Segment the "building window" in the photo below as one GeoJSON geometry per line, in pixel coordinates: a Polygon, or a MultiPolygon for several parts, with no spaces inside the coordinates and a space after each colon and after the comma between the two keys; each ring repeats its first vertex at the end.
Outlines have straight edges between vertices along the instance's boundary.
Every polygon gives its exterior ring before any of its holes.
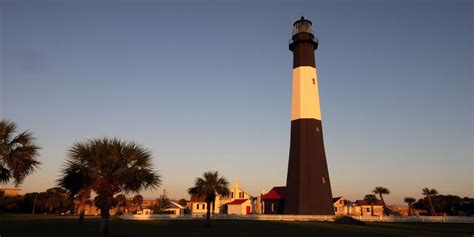
{"type": "Polygon", "coordinates": [[[342,204],[343,204],[343,200],[339,200],[339,203],[342,204]]]}
{"type": "Polygon", "coordinates": [[[196,208],[198,211],[199,207],[199,204],[196,204],[196,208]]]}
{"type": "Polygon", "coordinates": [[[313,77],[312,82],[314,86],[315,84],[315,79],[313,77]]]}
{"type": "Polygon", "coordinates": [[[202,206],[202,209],[206,209],[206,204],[202,204],[203,208],[202,206]]]}
{"type": "Polygon", "coordinates": [[[370,212],[370,208],[366,208],[366,212],[370,212]]]}
{"type": "Polygon", "coordinates": [[[271,212],[274,212],[275,210],[275,205],[273,202],[271,205],[271,212]]]}
{"type": "Polygon", "coordinates": [[[234,195],[233,194],[235,193],[231,192],[231,198],[234,198],[234,195]]]}
{"type": "Polygon", "coordinates": [[[334,212],[336,212],[337,214],[338,208],[336,207],[334,207],[334,212]]]}

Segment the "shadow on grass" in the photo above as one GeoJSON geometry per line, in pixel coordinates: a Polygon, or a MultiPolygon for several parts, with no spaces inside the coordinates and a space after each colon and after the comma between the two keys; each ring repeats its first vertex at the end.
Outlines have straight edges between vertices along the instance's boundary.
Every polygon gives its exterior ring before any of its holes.
{"type": "MultiPolygon", "coordinates": [[[[430,223],[368,223],[364,225],[350,225],[325,222],[281,222],[234,220],[217,220],[212,222],[211,228],[205,228],[205,221],[198,220],[182,221],[126,221],[119,219],[112,219],[110,223],[110,231],[111,237],[137,236],[141,237],[156,236],[174,236],[179,237],[204,236],[208,237],[217,236],[233,237],[238,236],[270,236],[274,237],[283,236],[352,236],[356,237],[361,236],[473,236],[474,224],[452,224],[430,223]]],[[[12,218],[5,220],[0,217],[0,235],[4,237],[23,236],[21,237],[56,236],[78,237],[91,236],[99,236],[99,219],[87,219],[83,225],[78,225],[75,219],[60,218],[50,219],[45,218],[31,219],[12,218]]]]}

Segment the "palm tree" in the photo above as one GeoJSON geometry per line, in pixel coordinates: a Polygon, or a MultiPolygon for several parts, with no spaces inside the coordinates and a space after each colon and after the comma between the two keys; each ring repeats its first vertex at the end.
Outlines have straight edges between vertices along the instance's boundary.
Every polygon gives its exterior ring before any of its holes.
{"type": "Polygon", "coordinates": [[[41,163],[36,159],[39,155],[39,151],[41,148],[34,143],[35,138],[34,138],[32,133],[28,131],[17,133],[17,128],[15,123],[7,120],[0,120],[0,183],[8,183],[12,178],[16,187],[19,186],[23,181],[27,175],[32,174],[41,163]]]}
{"type": "Polygon", "coordinates": [[[371,216],[375,215],[374,214],[374,204],[378,201],[377,197],[373,194],[367,194],[366,196],[365,194],[364,200],[366,200],[368,204],[372,205],[371,206],[371,216]]]}
{"type": "Polygon", "coordinates": [[[133,204],[137,206],[138,206],[138,210],[142,211],[140,210],[142,210],[143,196],[138,194],[139,195],[134,196],[133,199],[133,204]]]}
{"type": "MultiPolygon", "coordinates": [[[[79,213],[78,223],[82,224],[84,220],[85,210],[85,206],[91,195],[92,184],[93,180],[87,176],[85,171],[83,171],[81,167],[77,166],[69,166],[67,163],[62,172],[63,174],[57,181],[58,186],[64,188],[68,191],[70,198],[74,200],[78,200],[79,204],[77,212],[79,213]]],[[[84,155],[87,155],[89,151],[84,146],[80,148],[76,148],[76,153],[84,155]]]]}
{"type": "Polygon", "coordinates": [[[384,209],[384,213],[387,214],[389,214],[389,212],[383,197],[383,195],[389,195],[390,193],[390,192],[387,188],[379,186],[377,187],[375,187],[375,188],[372,192],[377,195],[379,195],[381,201],[384,209]]]}
{"type": "Polygon", "coordinates": [[[436,213],[432,202],[432,197],[438,194],[438,191],[435,189],[430,189],[426,187],[422,190],[424,192],[421,194],[425,195],[428,200],[430,207],[430,213],[432,216],[437,214],[436,213]]]}
{"type": "Polygon", "coordinates": [[[218,172],[212,172],[210,171],[203,174],[203,178],[197,177],[194,183],[194,187],[188,188],[188,193],[193,196],[204,197],[207,205],[207,212],[206,216],[207,222],[206,226],[210,226],[211,203],[213,207],[214,205],[216,196],[218,195],[225,196],[229,196],[229,191],[228,186],[229,184],[225,177],[219,177],[218,172]]]}
{"type": "Polygon", "coordinates": [[[82,142],[75,143],[69,151],[69,157],[66,162],[65,167],[62,171],[61,181],[68,177],[76,175],[80,177],[82,184],[75,187],[75,191],[89,188],[97,194],[94,201],[95,205],[100,208],[101,216],[101,232],[104,237],[108,237],[108,223],[110,215],[109,211],[118,203],[113,196],[118,193],[127,193],[138,192],[144,189],[157,189],[161,183],[161,178],[152,168],[150,151],[132,142],[124,142],[117,139],[101,138],[103,139],[94,139],[81,143],[82,142]]]}
{"type": "Polygon", "coordinates": [[[118,212],[122,212],[120,213],[125,214],[127,207],[127,200],[125,195],[124,194],[120,194],[115,197],[115,198],[117,202],[118,210],[118,212]],[[123,207],[123,211],[122,209],[123,207]]]}
{"type": "Polygon", "coordinates": [[[408,204],[408,216],[410,216],[412,211],[411,212],[412,206],[412,205],[416,200],[415,198],[411,197],[405,197],[404,200],[404,202],[408,204]]]}

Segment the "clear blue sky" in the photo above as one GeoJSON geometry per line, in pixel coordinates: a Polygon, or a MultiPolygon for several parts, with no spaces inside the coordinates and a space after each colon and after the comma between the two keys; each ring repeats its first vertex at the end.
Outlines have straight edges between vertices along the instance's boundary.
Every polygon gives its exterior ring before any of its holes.
{"type": "Polygon", "coordinates": [[[163,175],[163,188],[156,192],[145,192],[144,197],[157,198],[164,187],[172,198],[188,197],[186,190],[197,176],[208,170],[217,170],[231,181],[239,179],[242,187],[254,195],[277,185],[285,185],[289,146],[292,54],[288,49],[292,22],[300,17],[301,12],[314,23],[314,30],[320,39],[320,47],[317,51],[317,64],[328,162],[334,197],[342,195],[357,200],[380,184],[393,192],[387,198],[390,203],[401,203],[404,196],[420,197],[423,186],[435,188],[442,194],[450,193],[462,196],[474,196],[473,35],[473,3],[468,1],[286,1],[253,3],[249,2],[202,2],[198,4],[185,1],[174,3],[143,1],[130,1],[94,3],[74,0],[36,3],[32,1],[0,2],[1,77],[0,117],[15,121],[22,130],[29,129],[35,134],[41,147],[41,168],[22,185],[23,192],[41,191],[52,186],[66,157],[66,151],[74,142],[96,137],[113,136],[136,141],[153,151],[155,168],[163,175]]]}

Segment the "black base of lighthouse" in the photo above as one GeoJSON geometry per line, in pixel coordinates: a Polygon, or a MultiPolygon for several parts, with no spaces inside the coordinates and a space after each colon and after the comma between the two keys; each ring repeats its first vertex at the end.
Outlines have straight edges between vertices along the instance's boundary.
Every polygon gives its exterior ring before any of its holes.
{"type": "Polygon", "coordinates": [[[291,130],[290,153],[287,178],[284,213],[289,214],[314,215],[334,215],[331,189],[326,159],[323,140],[321,121],[316,119],[296,119],[291,122],[291,130]]]}

